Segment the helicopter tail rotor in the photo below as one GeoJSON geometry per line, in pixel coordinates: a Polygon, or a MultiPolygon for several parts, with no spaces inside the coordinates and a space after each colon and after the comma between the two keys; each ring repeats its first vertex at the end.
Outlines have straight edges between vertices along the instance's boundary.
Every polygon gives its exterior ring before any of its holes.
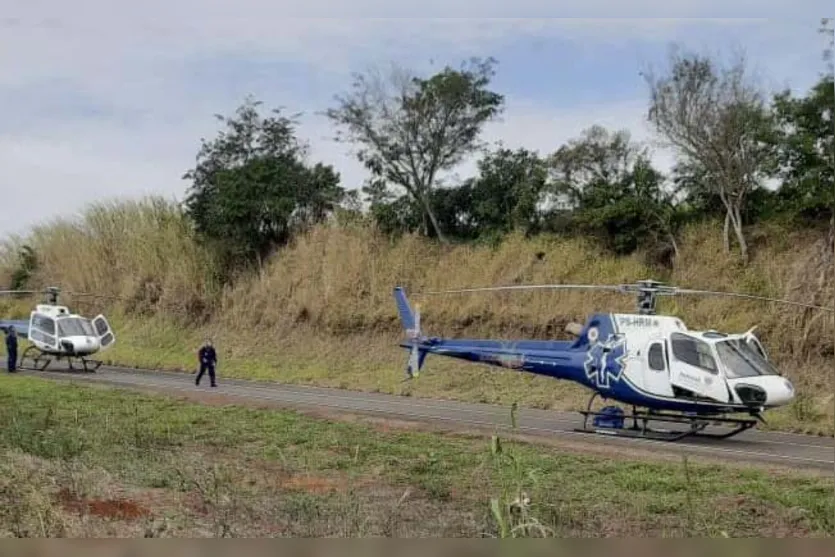
{"type": "Polygon", "coordinates": [[[405,330],[411,346],[407,366],[406,372],[409,379],[418,376],[423,365],[427,352],[420,348],[421,331],[420,326],[420,313],[418,305],[413,310],[409,303],[404,291],[400,286],[394,289],[394,295],[401,323],[405,330]]]}

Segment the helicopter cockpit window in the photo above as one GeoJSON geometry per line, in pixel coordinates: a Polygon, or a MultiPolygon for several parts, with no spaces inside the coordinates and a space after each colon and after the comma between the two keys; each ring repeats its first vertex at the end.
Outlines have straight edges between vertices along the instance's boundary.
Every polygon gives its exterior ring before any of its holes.
{"type": "Polygon", "coordinates": [[[700,368],[714,374],[718,373],[717,365],[712,355],[708,344],[690,336],[679,333],[672,333],[670,337],[672,352],[676,359],[687,364],[700,368]]]}
{"type": "Polygon", "coordinates": [[[55,322],[50,316],[36,314],[32,321],[32,325],[43,332],[50,335],[54,335],[56,331],[55,322]]]}
{"type": "Polygon", "coordinates": [[[731,379],[757,376],[762,375],[779,375],[779,371],[760,354],[759,350],[755,349],[746,341],[739,339],[733,339],[725,341],[718,342],[716,346],[719,357],[725,368],[727,377],[731,379]]]}
{"type": "Polygon", "coordinates": [[[74,336],[95,336],[94,330],[90,321],[82,318],[72,317],[58,320],[59,336],[63,337],[74,336]]]}

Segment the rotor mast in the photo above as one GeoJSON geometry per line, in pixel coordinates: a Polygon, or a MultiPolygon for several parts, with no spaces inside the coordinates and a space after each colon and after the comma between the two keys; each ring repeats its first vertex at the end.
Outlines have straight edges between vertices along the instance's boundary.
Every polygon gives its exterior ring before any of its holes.
{"type": "Polygon", "coordinates": [[[637,313],[641,315],[656,315],[657,307],[657,294],[662,283],[650,280],[637,281],[635,288],[636,292],[637,313]]]}
{"type": "Polygon", "coordinates": [[[58,305],[58,296],[61,290],[57,287],[46,287],[47,303],[50,305],[58,305]]]}

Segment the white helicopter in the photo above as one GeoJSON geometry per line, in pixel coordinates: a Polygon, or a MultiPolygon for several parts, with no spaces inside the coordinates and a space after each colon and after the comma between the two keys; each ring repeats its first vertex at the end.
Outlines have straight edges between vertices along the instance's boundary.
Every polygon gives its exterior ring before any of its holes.
{"type": "MultiPolygon", "coordinates": [[[[102,365],[101,361],[89,359],[92,355],[110,348],[114,344],[116,339],[110,324],[104,316],[100,314],[91,319],[71,312],[67,306],[59,305],[58,298],[60,291],[59,287],[47,287],[45,291],[25,290],[0,290],[0,295],[36,294],[43,293],[47,295],[46,303],[37,305],[31,313],[28,321],[20,320],[0,320],[0,330],[6,331],[13,327],[16,333],[26,339],[31,343],[20,357],[20,368],[29,368],[26,364],[27,360],[32,359],[31,369],[44,371],[52,361],[67,359],[70,369],[74,369],[73,364],[74,358],[80,360],[84,371],[95,371],[102,365]]],[[[87,294],[74,294],[82,297],[87,294]]]]}

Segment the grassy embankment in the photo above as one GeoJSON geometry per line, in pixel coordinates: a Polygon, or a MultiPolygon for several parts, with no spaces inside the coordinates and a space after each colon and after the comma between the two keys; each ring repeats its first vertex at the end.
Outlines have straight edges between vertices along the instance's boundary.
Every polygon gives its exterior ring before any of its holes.
{"type": "MultiPolygon", "coordinates": [[[[205,334],[211,334],[220,351],[220,375],[323,385],[411,395],[527,405],[544,408],[575,409],[586,399],[586,392],[570,384],[430,357],[419,381],[401,384],[406,354],[395,344],[402,335],[390,291],[396,283],[412,289],[522,282],[620,282],[652,277],[689,287],[746,292],[832,306],[833,262],[825,250],[825,235],[810,230],[793,232],[775,228],[750,231],[753,262],[744,269],[721,251],[721,226],[700,225],[687,230],[680,242],[681,259],[672,273],[649,269],[641,256],[618,258],[608,256],[588,242],[542,238],[527,240],[513,236],[497,247],[458,246],[445,249],[413,237],[391,243],[363,226],[320,227],[274,257],[260,276],[240,281],[232,288],[218,293],[210,281],[212,262],[196,244],[181,218],[164,202],[92,207],[79,223],[48,222],[27,239],[42,259],[36,282],[40,285],[60,283],[64,288],[123,296],[131,301],[97,307],[66,299],[85,314],[104,309],[117,329],[118,344],[104,357],[120,364],[173,369],[193,369],[195,351],[205,334]],[[205,307],[206,320],[194,318],[205,307]]],[[[770,414],[771,427],[833,435],[833,319],[830,315],[763,303],[713,298],[662,300],[661,309],[682,316],[690,327],[742,331],[755,325],[775,361],[800,388],[799,400],[791,407],[770,414]]],[[[423,331],[433,334],[502,337],[565,338],[563,327],[569,320],[583,322],[588,312],[611,309],[631,312],[634,300],[616,295],[531,292],[500,295],[482,294],[439,297],[423,301],[423,331]]],[[[0,308],[23,317],[32,305],[30,301],[0,308]]]]}
{"type": "MultiPolygon", "coordinates": [[[[466,536],[499,535],[499,524],[491,510],[491,497],[502,497],[509,504],[521,488],[531,501],[521,518],[513,518],[505,505],[497,505],[510,526],[538,521],[552,535],[577,536],[645,535],[755,536],[762,535],[818,536],[835,534],[831,479],[691,464],[633,462],[619,458],[588,457],[516,443],[502,443],[498,454],[485,442],[466,437],[410,432],[395,433],[361,424],[331,423],[286,412],[202,405],[91,386],[78,386],[22,376],[0,380],[0,536],[179,536],[466,536]]],[[[520,535],[541,535],[543,530],[534,530],[520,535]]]]}

